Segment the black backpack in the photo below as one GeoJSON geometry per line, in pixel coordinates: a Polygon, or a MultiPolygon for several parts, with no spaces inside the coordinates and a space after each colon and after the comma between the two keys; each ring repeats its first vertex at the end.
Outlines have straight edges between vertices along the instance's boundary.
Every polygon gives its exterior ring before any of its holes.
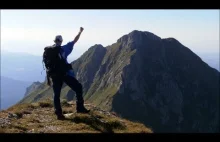
{"type": "Polygon", "coordinates": [[[66,62],[62,57],[60,54],[61,47],[59,46],[58,46],[52,45],[54,46],[49,46],[44,48],[43,59],[43,63],[44,63],[46,68],[46,72],[48,83],[49,86],[50,84],[50,77],[57,76],[61,76],[65,75],[68,70],[73,68],[71,66],[71,65],[66,63],[66,62]]]}

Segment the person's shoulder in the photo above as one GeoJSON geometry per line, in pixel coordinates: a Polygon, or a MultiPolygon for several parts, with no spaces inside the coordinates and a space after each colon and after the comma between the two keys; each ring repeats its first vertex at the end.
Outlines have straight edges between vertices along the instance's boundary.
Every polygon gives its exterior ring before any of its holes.
{"type": "Polygon", "coordinates": [[[44,47],[44,50],[50,49],[54,47],[54,45],[48,45],[44,47]]]}
{"type": "Polygon", "coordinates": [[[54,44],[52,45],[48,45],[44,47],[46,48],[52,48],[57,46],[54,44]]]}
{"type": "Polygon", "coordinates": [[[69,41],[68,44],[74,44],[74,41],[69,41]]]}
{"type": "Polygon", "coordinates": [[[69,41],[68,43],[62,46],[62,48],[67,47],[65,46],[70,46],[74,45],[74,41],[69,41]]]}

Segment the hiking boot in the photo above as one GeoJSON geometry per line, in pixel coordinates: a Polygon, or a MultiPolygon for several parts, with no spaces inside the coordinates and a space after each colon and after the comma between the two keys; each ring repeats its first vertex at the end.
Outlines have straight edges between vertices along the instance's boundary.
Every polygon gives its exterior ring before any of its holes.
{"type": "Polygon", "coordinates": [[[62,113],[61,115],[57,115],[57,119],[60,120],[65,120],[65,117],[62,113]]]}
{"type": "Polygon", "coordinates": [[[77,109],[77,113],[89,113],[90,111],[91,110],[87,110],[84,106],[82,107],[81,107],[77,109]]]}

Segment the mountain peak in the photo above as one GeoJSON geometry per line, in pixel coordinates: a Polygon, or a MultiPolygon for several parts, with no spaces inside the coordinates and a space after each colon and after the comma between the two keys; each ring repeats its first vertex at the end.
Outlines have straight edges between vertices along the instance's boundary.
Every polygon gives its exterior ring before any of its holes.
{"type": "Polygon", "coordinates": [[[32,83],[38,85],[42,83],[38,81],[34,81],[36,82],[34,82],[32,83]]]}
{"type": "Polygon", "coordinates": [[[96,44],[92,47],[103,47],[103,45],[101,44],[96,44]]]}
{"type": "Polygon", "coordinates": [[[143,39],[147,39],[145,38],[152,40],[160,40],[162,39],[158,36],[148,31],[144,31],[134,30],[133,31],[127,34],[122,36],[122,37],[117,40],[117,42],[124,42],[129,43],[133,42],[137,41],[135,42],[142,41],[143,39]]]}
{"type": "Polygon", "coordinates": [[[102,49],[104,48],[103,45],[100,44],[96,44],[92,46],[87,50],[92,50],[99,49],[97,50],[102,49]]]}

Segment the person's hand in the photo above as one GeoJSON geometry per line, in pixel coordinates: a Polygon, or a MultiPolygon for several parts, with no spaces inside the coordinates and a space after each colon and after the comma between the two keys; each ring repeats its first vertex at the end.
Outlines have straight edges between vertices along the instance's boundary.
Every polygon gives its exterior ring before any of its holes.
{"type": "Polygon", "coordinates": [[[80,32],[83,32],[84,28],[82,27],[80,27],[80,32]]]}

